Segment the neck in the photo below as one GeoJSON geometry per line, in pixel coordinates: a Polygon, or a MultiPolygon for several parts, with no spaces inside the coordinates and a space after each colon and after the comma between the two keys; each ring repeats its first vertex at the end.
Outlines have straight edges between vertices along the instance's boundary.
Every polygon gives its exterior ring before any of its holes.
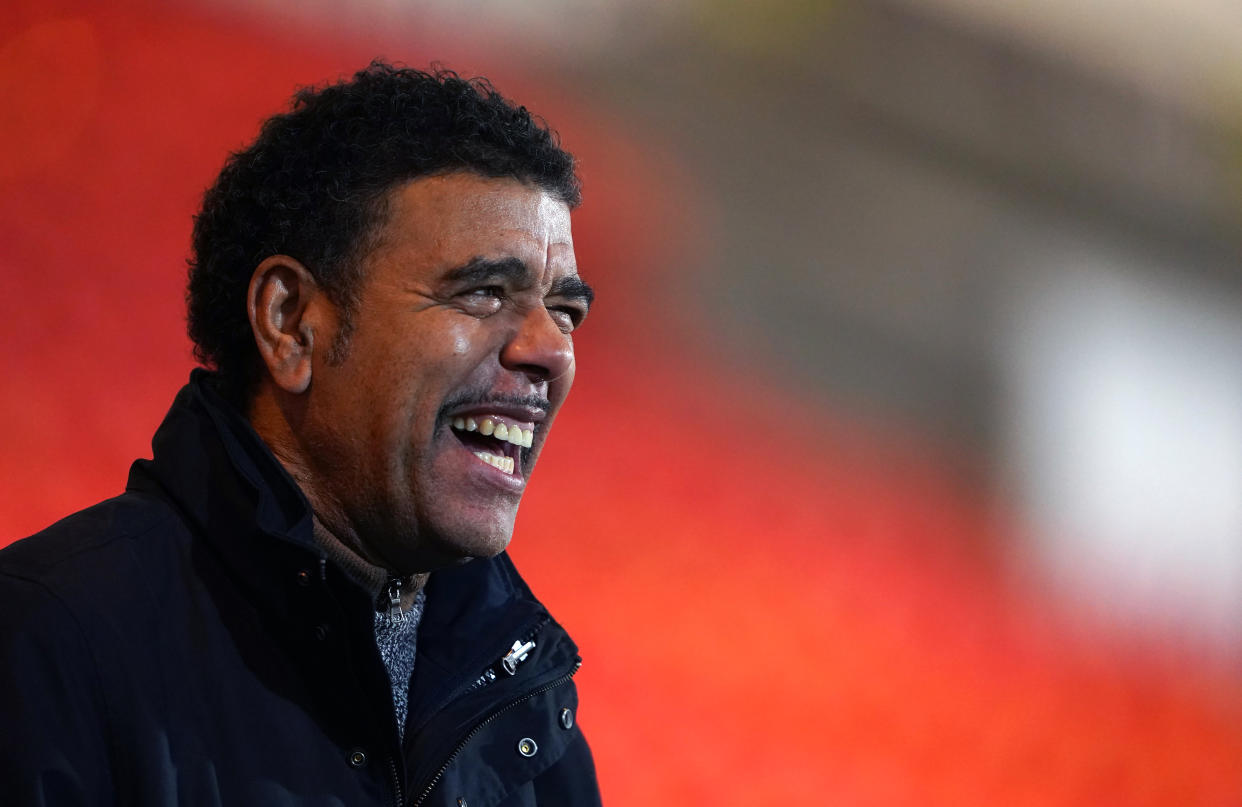
{"type": "Polygon", "coordinates": [[[253,397],[247,409],[247,415],[253,427],[277,459],[305,494],[313,510],[313,533],[316,544],[349,578],[369,592],[378,608],[389,609],[389,585],[394,579],[401,582],[400,604],[403,611],[409,610],[428,577],[427,573],[400,575],[368,560],[357,536],[344,534],[330,529],[321,517],[321,506],[309,481],[311,475],[301,457],[301,452],[285,414],[271,390],[261,385],[259,392],[253,397]]]}
{"type": "Polygon", "coordinates": [[[412,606],[416,596],[425,584],[429,575],[425,573],[406,576],[401,576],[370,562],[329,530],[316,515],[313,519],[314,540],[329,559],[342,569],[349,578],[369,592],[379,608],[385,609],[389,607],[389,583],[395,579],[401,581],[400,605],[402,611],[408,611],[412,606]]]}

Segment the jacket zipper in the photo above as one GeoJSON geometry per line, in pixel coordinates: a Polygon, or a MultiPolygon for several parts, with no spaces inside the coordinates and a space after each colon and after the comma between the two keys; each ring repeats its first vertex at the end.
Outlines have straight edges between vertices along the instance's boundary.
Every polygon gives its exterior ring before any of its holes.
{"type": "MultiPolygon", "coordinates": [[[[401,592],[402,582],[400,578],[394,577],[389,580],[387,589],[389,610],[389,618],[394,621],[402,620],[405,616],[401,609],[401,592]]],[[[388,759],[390,773],[394,791],[394,807],[402,807],[403,801],[403,795],[400,777],[398,772],[396,759],[390,755],[388,759]]]]}
{"type": "Polygon", "coordinates": [[[515,641],[511,647],[510,651],[501,659],[501,663],[505,671],[511,676],[516,674],[518,664],[525,661],[530,651],[536,646],[536,642],[532,639],[524,642],[520,640],[515,641]]]}
{"type": "Polygon", "coordinates": [[[543,693],[563,685],[571,680],[581,666],[581,659],[578,659],[568,673],[553,681],[515,700],[511,701],[489,715],[475,726],[457,745],[410,807],[419,807],[433,791],[448,768],[469,742],[473,738],[489,724],[506,712],[543,693]]]}
{"type": "Polygon", "coordinates": [[[394,577],[389,581],[387,591],[389,602],[389,617],[395,621],[401,620],[404,616],[401,607],[400,599],[402,582],[400,578],[394,577]]]}
{"type": "Polygon", "coordinates": [[[528,654],[536,645],[535,638],[551,619],[550,616],[546,616],[531,628],[523,639],[515,640],[510,648],[499,661],[486,669],[475,681],[467,691],[472,692],[497,680],[498,676],[497,666],[511,676],[516,674],[517,665],[521,662],[526,660],[528,654]]]}
{"type": "Polygon", "coordinates": [[[394,803],[394,807],[402,807],[403,801],[403,796],[402,789],[395,759],[389,755],[388,759],[391,778],[394,789],[394,794],[395,798],[394,803]]]}

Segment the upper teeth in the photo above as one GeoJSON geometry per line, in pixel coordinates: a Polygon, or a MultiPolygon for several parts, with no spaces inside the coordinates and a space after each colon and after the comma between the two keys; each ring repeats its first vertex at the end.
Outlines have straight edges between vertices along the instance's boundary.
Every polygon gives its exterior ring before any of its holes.
{"type": "Polygon", "coordinates": [[[452,427],[457,430],[471,432],[477,431],[482,434],[522,447],[531,447],[533,439],[533,429],[525,429],[515,424],[507,424],[501,420],[490,417],[484,417],[477,420],[472,417],[458,417],[453,420],[452,427]]]}

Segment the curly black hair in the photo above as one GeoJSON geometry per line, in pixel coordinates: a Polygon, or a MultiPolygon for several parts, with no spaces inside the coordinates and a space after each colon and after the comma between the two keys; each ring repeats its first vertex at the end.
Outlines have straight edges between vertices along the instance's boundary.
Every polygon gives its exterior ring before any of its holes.
{"type": "Polygon", "coordinates": [[[308,87],[295,94],[290,111],[267,119],[253,144],[229,157],[215,183],[207,190],[194,224],[187,296],[188,330],[197,360],[217,371],[221,391],[241,405],[251,396],[261,367],[246,308],[247,287],[255,267],[268,256],[285,253],[303,263],[343,313],[342,338],[346,337],[362,264],[386,218],[388,194],[395,186],[413,178],[464,169],[486,177],[510,177],[540,188],[575,208],[582,197],[572,155],[560,148],[557,136],[542,121],[500,95],[485,78],[466,79],[440,68],[425,72],[375,61],[348,80],[320,88],[308,87]]]}

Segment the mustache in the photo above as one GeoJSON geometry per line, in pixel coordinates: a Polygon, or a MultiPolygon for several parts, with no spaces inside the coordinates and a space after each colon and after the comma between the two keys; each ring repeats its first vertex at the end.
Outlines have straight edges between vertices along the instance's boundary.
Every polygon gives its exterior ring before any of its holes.
{"type": "Polygon", "coordinates": [[[454,395],[445,402],[439,411],[439,419],[446,419],[449,412],[462,407],[469,406],[505,405],[537,408],[550,412],[551,404],[547,398],[537,395],[520,396],[496,395],[486,391],[471,391],[467,390],[454,395]]]}

